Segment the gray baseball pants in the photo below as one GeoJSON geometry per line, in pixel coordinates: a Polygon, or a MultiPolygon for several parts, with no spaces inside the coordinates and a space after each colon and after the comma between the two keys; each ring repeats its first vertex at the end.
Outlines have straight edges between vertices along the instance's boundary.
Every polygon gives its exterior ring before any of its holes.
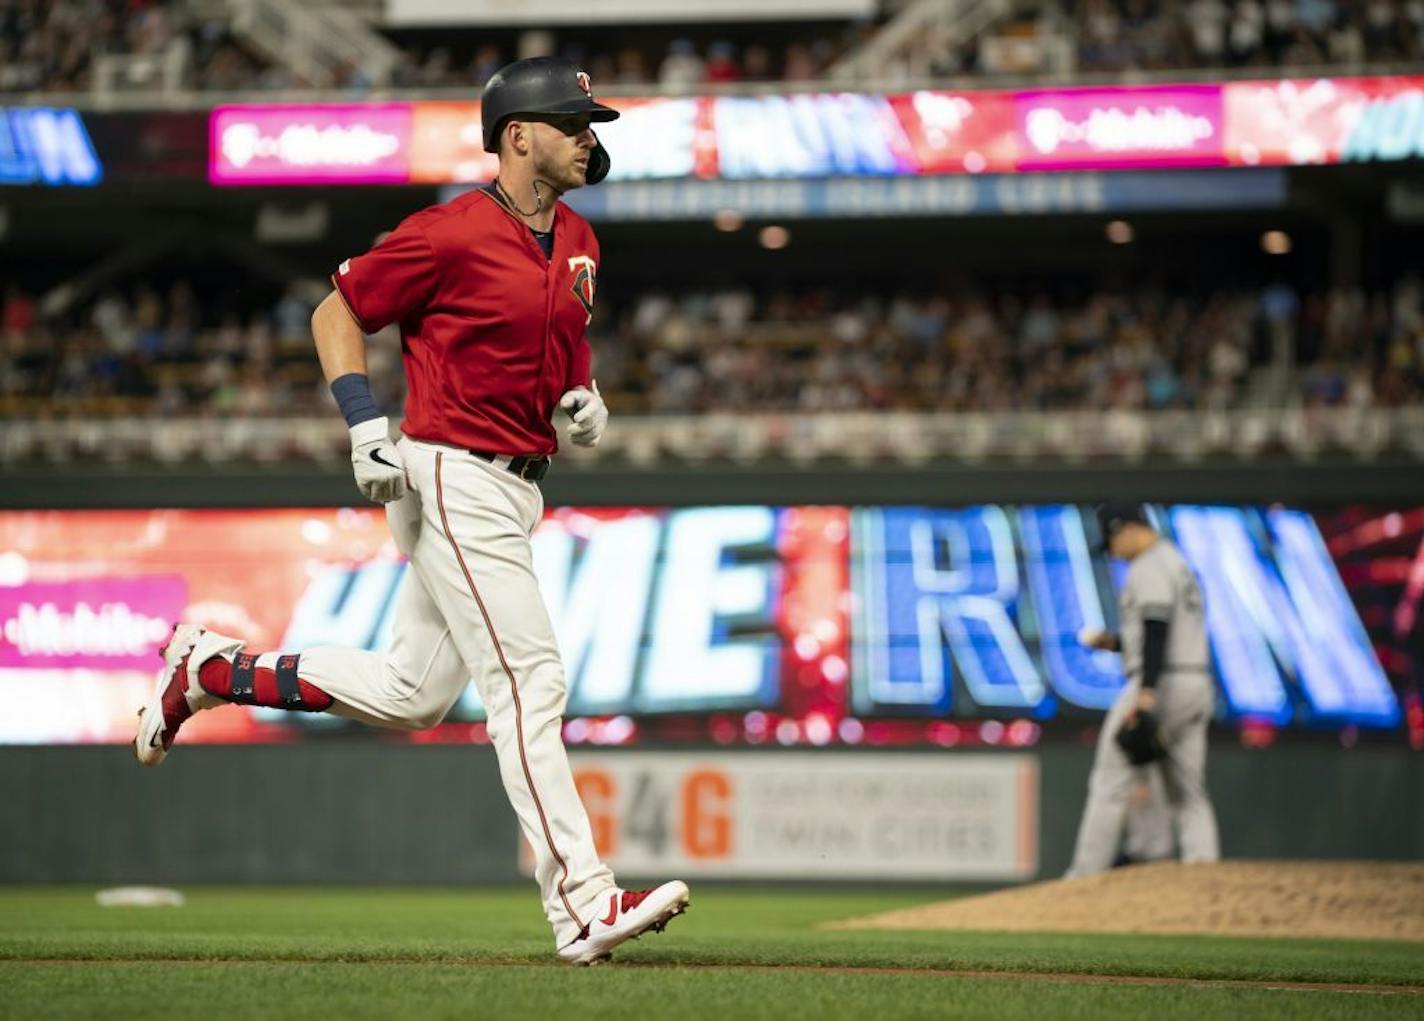
{"type": "Polygon", "coordinates": [[[1067,877],[1086,876],[1107,870],[1114,862],[1121,842],[1133,789],[1144,768],[1160,769],[1168,807],[1183,862],[1215,862],[1220,856],[1217,825],[1205,782],[1207,733],[1214,706],[1214,689],[1210,676],[1196,671],[1164,674],[1158,685],[1156,711],[1168,757],[1151,767],[1134,767],[1113,738],[1138,697],[1138,684],[1128,683],[1108,714],[1098,740],[1086,806],[1080,823],[1074,855],[1067,877]]]}

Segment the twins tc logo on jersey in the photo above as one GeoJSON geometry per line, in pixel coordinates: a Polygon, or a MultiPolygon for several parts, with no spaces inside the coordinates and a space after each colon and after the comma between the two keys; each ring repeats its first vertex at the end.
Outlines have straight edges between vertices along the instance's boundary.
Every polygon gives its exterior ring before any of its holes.
{"type": "Polygon", "coordinates": [[[596,288],[596,263],[590,256],[582,255],[568,258],[569,270],[575,274],[571,289],[573,294],[583,306],[587,314],[586,325],[591,322],[596,288]]]}
{"type": "Polygon", "coordinates": [[[589,75],[583,71],[576,71],[576,78],[579,88],[590,98],[592,98],[591,85],[591,80],[589,75]]]}

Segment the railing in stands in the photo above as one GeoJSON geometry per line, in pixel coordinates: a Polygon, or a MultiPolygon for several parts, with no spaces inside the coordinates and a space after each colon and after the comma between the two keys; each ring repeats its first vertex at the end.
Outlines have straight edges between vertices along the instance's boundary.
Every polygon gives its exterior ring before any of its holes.
{"type": "MultiPolygon", "coordinates": [[[[1214,458],[1290,457],[1306,461],[1333,453],[1367,461],[1391,456],[1424,460],[1424,406],[1395,409],[1309,408],[1232,411],[1101,411],[951,414],[883,413],[754,414],[725,412],[693,416],[616,416],[600,447],[588,451],[565,443],[561,456],[575,462],[611,461],[645,465],[666,461],[891,462],[909,466],[931,462],[968,464],[1009,461],[1138,463],[1148,459],[1189,464],[1214,458]]],[[[0,431],[0,465],[118,462],[200,463],[304,461],[338,463],[347,458],[348,440],[344,422],[333,416],[292,419],[195,418],[191,419],[10,419],[0,431]]]]}
{"type": "Polygon", "coordinates": [[[845,56],[829,69],[828,76],[838,82],[858,82],[875,76],[875,69],[893,65],[907,59],[907,53],[920,49],[927,34],[936,34],[945,45],[957,45],[979,33],[1009,12],[1014,0],[916,0],[895,14],[878,32],[855,51],[845,56]]]}

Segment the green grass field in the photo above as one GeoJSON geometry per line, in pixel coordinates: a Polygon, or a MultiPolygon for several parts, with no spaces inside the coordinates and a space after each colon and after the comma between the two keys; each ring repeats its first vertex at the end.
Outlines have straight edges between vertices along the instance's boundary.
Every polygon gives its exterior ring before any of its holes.
{"type": "Polygon", "coordinates": [[[818,923],[943,898],[943,892],[777,891],[693,885],[693,908],[662,935],[650,935],[620,950],[611,966],[577,970],[557,963],[532,887],[481,889],[189,888],[184,908],[99,908],[88,888],[0,888],[0,1018],[92,1017],[142,1015],[287,1018],[602,1018],[675,1017],[680,1019],[973,1017],[978,1018],[1385,1018],[1424,1017],[1424,943],[905,932],[824,931],[818,923]]]}

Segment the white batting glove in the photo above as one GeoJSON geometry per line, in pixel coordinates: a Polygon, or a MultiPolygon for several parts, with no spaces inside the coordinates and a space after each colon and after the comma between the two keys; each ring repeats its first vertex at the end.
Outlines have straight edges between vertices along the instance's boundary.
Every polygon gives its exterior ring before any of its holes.
{"type": "Polygon", "coordinates": [[[385,503],[400,499],[407,490],[405,467],[396,447],[389,438],[387,418],[381,417],[360,423],[350,429],[352,448],[352,462],[357,485],[362,494],[372,502],[385,503]]]}
{"type": "Polygon", "coordinates": [[[598,390],[595,380],[591,390],[581,387],[566,392],[560,399],[560,406],[570,415],[572,422],[569,432],[570,440],[580,446],[592,447],[597,445],[608,423],[609,411],[598,390]]]}

